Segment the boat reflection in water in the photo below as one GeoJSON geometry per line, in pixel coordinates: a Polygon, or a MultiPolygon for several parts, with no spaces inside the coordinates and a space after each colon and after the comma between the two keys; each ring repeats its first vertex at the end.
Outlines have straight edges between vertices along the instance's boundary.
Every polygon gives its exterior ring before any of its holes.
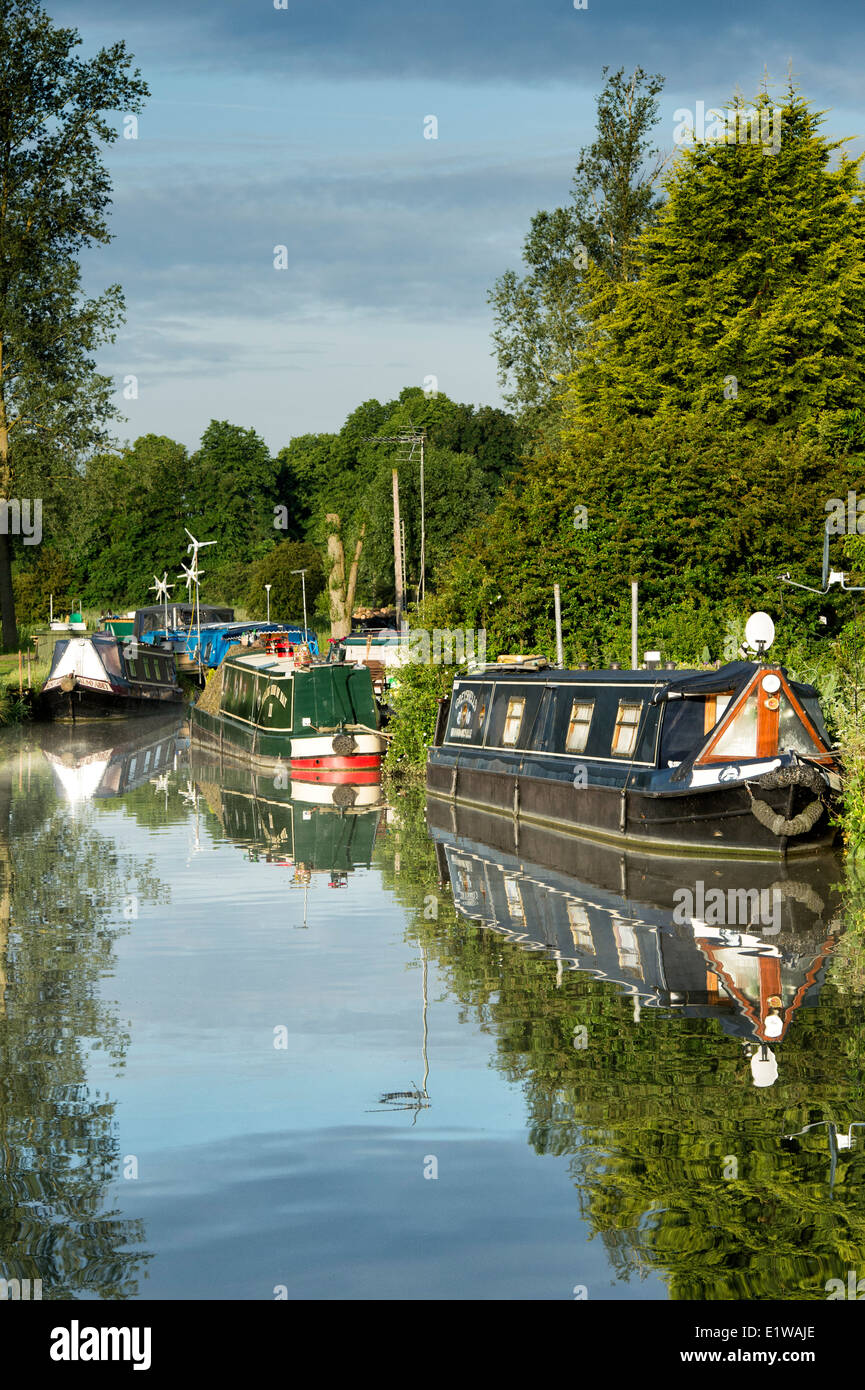
{"type": "Polygon", "coordinates": [[[221,825],[226,836],[246,849],[249,859],[290,869],[292,886],[309,887],[315,875],[327,875],[329,888],[346,887],[348,874],[358,868],[370,868],[376,836],[385,807],[380,781],[361,785],[321,783],[289,780],[287,774],[265,773],[215,757],[193,744],[190,750],[190,777],[221,825]]]}
{"type": "Polygon", "coordinates": [[[94,721],[81,728],[61,724],[41,726],[38,731],[38,742],[44,756],[52,768],[58,789],[68,802],[77,803],[93,798],[119,797],[175,769],[187,741],[185,721],[176,712],[161,720],[152,717],[100,724],[94,721]]]}
{"type": "Polygon", "coordinates": [[[842,928],[837,884],[841,877],[841,859],[829,853],[788,867],[763,860],[690,860],[651,859],[539,829],[519,827],[517,845],[512,825],[495,816],[429,799],[427,821],[436,846],[439,876],[450,885],[457,913],[512,940],[525,950],[547,953],[558,962],[558,971],[575,970],[615,984],[634,999],[635,1020],[645,1008],[663,1008],[687,1017],[716,1019],[726,1034],[739,1038],[746,1047],[755,1086],[771,1086],[778,1077],[777,1052],[801,1009],[816,1004],[829,958],[842,928]]]}

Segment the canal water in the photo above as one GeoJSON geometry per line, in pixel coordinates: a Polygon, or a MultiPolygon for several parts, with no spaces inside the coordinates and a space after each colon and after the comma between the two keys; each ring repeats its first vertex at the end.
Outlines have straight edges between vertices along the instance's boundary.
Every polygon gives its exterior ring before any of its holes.
{"type": "Polygon", "coordinates": [[[39,725],[0,736],[0,1278],[42,1280],[42,1299],[826,1299],[828,1281],[865,1267],[864,890],[839,857],[796,864],[652,863],[431,803],[415,788],[341,806],[316,802],[317,791],[202,762],[176,725],[142,721],[75,730],[39,725]]]}

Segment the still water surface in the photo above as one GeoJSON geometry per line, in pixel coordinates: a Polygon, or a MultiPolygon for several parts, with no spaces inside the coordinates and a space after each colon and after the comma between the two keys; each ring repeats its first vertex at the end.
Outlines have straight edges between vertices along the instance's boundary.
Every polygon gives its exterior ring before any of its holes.
{"type": "Polygon", "coordinates": [[[369,809],[318,807],[249,774],[202,763],[173,726],[146,721],[80,731],[38,725],[0,740],[0,1278],[42,1278],[44,1298],[638,1299],[826,1298],[825,1281],[865,1267],[862,908],[838,858],[798,866],[644,863],[546,837],[514,836],[510,821],[454,814],[413,790],[369,809]],[[724,896],[755,888],[756,920],[712,922],[706,894],[714,885],[724,896]]]}

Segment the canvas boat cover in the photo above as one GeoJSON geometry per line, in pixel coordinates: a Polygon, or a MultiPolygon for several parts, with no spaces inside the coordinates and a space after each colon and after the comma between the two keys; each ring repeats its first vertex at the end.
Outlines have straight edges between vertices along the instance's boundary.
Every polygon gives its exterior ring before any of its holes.
{"type": "MultiPolygon", "coordinates": [[[[762,667],[754,662],[738,661],[724,665],[716,670],[699,672],[687,672],[673,679],[653,695],[653,704],[688,696],[707,696],[732,692],[734,698],[744,689],[762,667]]],[[[801,699],[818,699],[818,693],[814,686],[791,680],[783,666],[776,668],[793,691],[801,699]]]]}

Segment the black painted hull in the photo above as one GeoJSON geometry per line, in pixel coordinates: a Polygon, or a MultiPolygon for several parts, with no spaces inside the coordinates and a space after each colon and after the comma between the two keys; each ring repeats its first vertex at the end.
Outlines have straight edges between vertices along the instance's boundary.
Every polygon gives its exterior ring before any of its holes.
{"type": "MultiPolygon", "coordinates": [[[[579,787],[555,774],[555,768],[546,776],[540,759],[532,757],[530,773],[519,764],[497,759],[499,767],[473,765],[470,757],[438,747],[430,750],[426,776],[427,790],[436,797],[510,818],[517,826],[532,825],[568,832],[609,844],[637,848],[646,853],[787,857],[827,850],[835,844],[838,834],[831,805],[826,804],[818,820],[806,834],[778,837],[755,817],[747,788],[741,784],[675,792],[652,793],[618,785],[591,784],[579,787]]],[[[787,820],[800,814],[814,799],[814,793],[805,787],[797,786],[771,791],[761,789],[761,799],[787,820]]]]}
{"type": "Polygon", "coordinates": [[[165,717],[173,712],[181,713],[184,700],[183,693],[179,691],[157,696],[106,692],[77,686],[71,691],[55,688],[41,693],[37,705],[38,717],[66,722],[102,721],[110,719],[147,716],[151,715],[165,717]]]}

